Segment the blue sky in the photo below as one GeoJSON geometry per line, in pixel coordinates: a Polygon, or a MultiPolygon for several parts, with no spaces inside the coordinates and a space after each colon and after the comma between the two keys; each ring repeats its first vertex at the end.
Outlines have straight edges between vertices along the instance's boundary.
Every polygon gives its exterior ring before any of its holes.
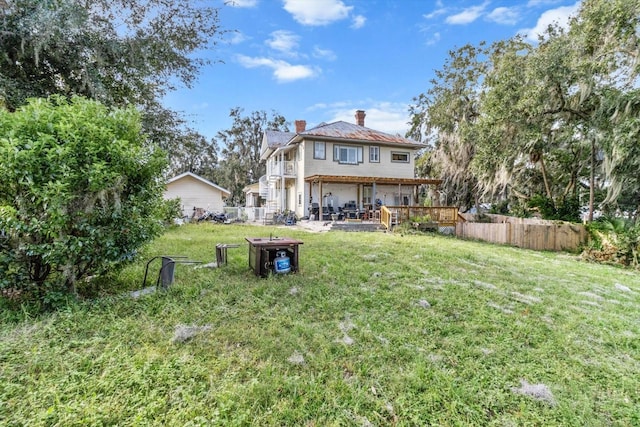
{"type": "Polygon", "coordinates": [[[435,70],[442,67],[449,51],[469,43],[490,42],[511,37],[518,33],[526,34],[534,44],[537,35],[551,22],[566,23],[569,15],[575,14],[580,3],[575,0],[260,0],[236,0],[223,2],[211,2],[220,8],[220,25],[228,32],[215,48],[201,54],[216,62],[203,68],[193,89],[181,88],[165,96],[165,105],[182,113],[192,127],[208,138],[213,138],[218,131],[229,129],[232,122],[228,116],[231,108],[242,107],[246,115],[254,111],[279,112],[293,125],[294,120],[304,119],[308,129],[320,123],[341,120],[353,122],[356,109],[366,110],[366,127],[394,134],[404,134],[408,129],[408,106],[416,96],[427,91],[435,70]]]}

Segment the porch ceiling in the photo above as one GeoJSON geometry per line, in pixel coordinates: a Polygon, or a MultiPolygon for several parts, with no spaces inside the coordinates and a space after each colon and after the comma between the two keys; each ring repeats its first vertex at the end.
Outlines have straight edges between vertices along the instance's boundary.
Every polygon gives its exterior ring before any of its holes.
{"type": "Polygon", "coordinates": [[[401,178],[361,176],[324,175],[313,175],[311,176],[305,177],[305,182],[339,183],[375,184],[414,185],[438,185],[442,183],[442,179],[420,178],[401,178]]]}

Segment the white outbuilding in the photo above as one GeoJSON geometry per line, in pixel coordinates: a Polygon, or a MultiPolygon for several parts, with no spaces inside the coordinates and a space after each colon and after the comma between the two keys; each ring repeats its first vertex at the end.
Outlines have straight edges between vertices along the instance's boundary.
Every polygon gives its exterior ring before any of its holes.
{"type": "Polygon", "coordinates": [[[230,196],[230,191],[215,184],[191,172],[185,172],[168,180],[166,184],[166,189],[164,195],[164,199],[171,199],[180,198],[183,216],[191,218],[196,211],[201,212],[204,210],[208,210],[212,212],[222,212],[225,205],[224,200],[230,196]]]}

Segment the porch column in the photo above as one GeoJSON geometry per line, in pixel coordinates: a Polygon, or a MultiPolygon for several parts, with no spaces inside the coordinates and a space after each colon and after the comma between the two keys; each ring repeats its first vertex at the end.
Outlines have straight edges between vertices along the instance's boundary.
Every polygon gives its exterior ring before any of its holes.
{"type": "Polygon", "coordinates": [[[308,204],[308,216],[310,217],[312,213],[312,208],[313,192],[312,194],[313,182],[311,181],[309,181],[309,185],[308,198],[307,202],[308,204]]]}
{"type": "Polygon", "coordinates": [[[372,206],[374,210],[378,207],[376,205],[377,195],[377,190],[375,180],[372,184],[372,206]]]}
{"type": "Polygon", "coordinates": [[[319,216],[318,220],[323,220],[323,196],[322,183],[321,179],[318,183],[319,189],[319,211],[318,216],[319,216]]]}
{"type": "Polygon", "coordinates": [[[284,169],[285,171],[284,164],[284,154],[282,151],[280,154],[280,173],[281,181],[280,202],[280,211],[283,212],[285,211],[285,182],[284,169]]]}

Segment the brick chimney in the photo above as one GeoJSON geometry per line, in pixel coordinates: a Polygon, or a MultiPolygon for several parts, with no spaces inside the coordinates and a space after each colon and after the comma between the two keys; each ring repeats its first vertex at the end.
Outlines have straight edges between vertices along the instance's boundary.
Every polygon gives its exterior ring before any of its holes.
{"type": "Polygon", "coordinates": [[[364,110],[357,110],[356,113],[355,117],[356,119],[356,124],[359,126],[365,126],[365,117],[366,115],[364,110]]]}
{"type": "Polygon", "coordinates": [[[306,129],[306,121],[304,120],[296,120],[295,123],[295,129],[296,133],[301,133],[305,131],[306,129]]]}

